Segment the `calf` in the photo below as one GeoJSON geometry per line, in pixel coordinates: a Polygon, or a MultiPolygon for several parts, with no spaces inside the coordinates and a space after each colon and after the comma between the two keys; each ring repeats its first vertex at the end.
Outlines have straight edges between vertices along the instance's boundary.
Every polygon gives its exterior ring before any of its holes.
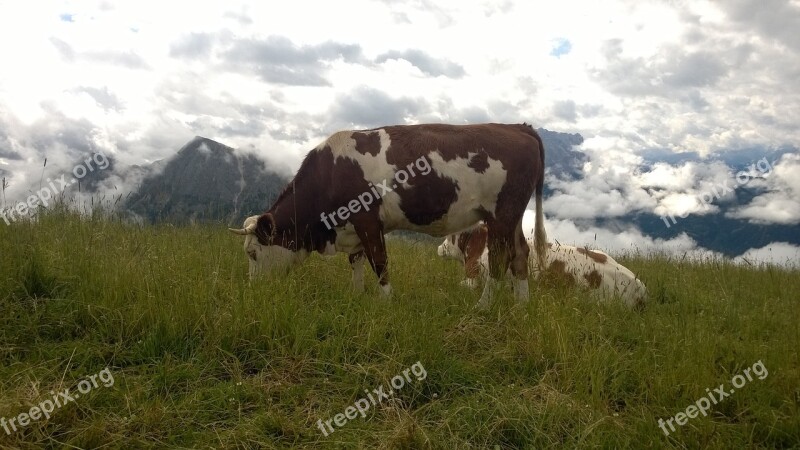
{"type": "MultiPolygon", "coordinates": [[[[530,260],[531,273],[538,279],[542,278],[569,285],[577,285],[591,290],[594,295],[602,299],[618,296],[630,307],[645,303],[647,296],[645,285],[628,269],[603,252],[579,247],[548,243],[545,269],[536,261],[530,260]]],[[[478,276],[486,274],[486,238],[488,227],[482,224],[465,231],[448,236],[438,248],[439,256],[459,260],[465,267],[467,278],[460,283],[471,288],[477,287],[478,276]]]]}

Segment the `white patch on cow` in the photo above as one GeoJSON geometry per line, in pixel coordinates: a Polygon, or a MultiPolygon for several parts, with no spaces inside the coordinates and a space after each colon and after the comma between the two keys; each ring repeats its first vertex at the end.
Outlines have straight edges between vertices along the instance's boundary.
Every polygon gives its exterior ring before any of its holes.
{"type": "Polygon", "coordinates": [[[476,278],[466,278],[460,282],[460,286],[461,285],[470,289],[474,289],[478,287],[478,279],[476,278]]]}
{"type": "Polygon", "coordinates": [[[412,229],[434,235],[444,235],[470,227],[481,219],[480,211],[485,210],[494,214],[497,203],[497,196],[506,182],[507,172],[500,161],[488,157],[488,167],[482,174],[467,166],[478,151],[468,153],[466,158],[456,158],[446,162],[438,152],[432,152],[428,155],[432,171],[428,176],[435,174],[443,178],[450,179],[458,185],[456,201],[449,208],[447,213],[443,218],[425,226],[415,226],[411,224],[405,224],[412,229]]]}
{"type": "Polygon", "coordinates": [[[392,291],[391,285],[392,284],[388,283],[384,285],[380,285],[380,290],[382,299],[383,298],[387,298],[391,297],[392,291]]]}
{"type": "MultiPolygon", "coordinates": [[[[245,236],[244,245],[244,250],[248,257],[249,265],[248,276],[252,279],[262,274],[265,274],[275,270],[282,271],[288,270],[292,266],[300,263],[308,256],[308,252],[303,249],[297,252],[293,252],[283,247],[276,245],[267,246],[260,244],[254,234],[249,234],[245,236]]],[[[258,220],[259,216],[251,216],[245,219],[243,228],[254,227],[258,220]]]]}
{"type": "Polygon", "coordinates": [[[390,188],[394,181],[393,177],[395,172],[394,166],[387,163],[386,158],[386,152],[391,144],[391,140],[388,134],[382,129],[370,131],[358,131],[358,133],[368,134],[379,133],[380,149],[377,155],[373,155],[369,153],[363,154],[356,150],[356,141],[352,138],[352,134],[356,131],[342,131],[335,133],[316,148],[320,150],[328,146],[331,150],[335,161],[339,158],[347,158],[353,160],[361,167],[367,181],[376,185],[386,180],[390,188]]]}
{"type": "Polygon", "coordinates": [[[609,266],[603,274],[603,282],[599,289],[602,293],[603,298],[619,297],[629,306],[633,307],[640,303],[644,303],[647,299],[648,294],[645,285],[637,278],[635,274],[625,267],[615,262],[609,266]]]}
{"type": "Polygon", "coordinates": [[[449,259],[453,259],[458,260],[463,263],[465,262],[465,256],[461,249],[455,244],[447,237],[444,241],[437,249],[438,256],[449,259]]]}
{"type": "Polygon", "coordinates": [[[363,245],[355,230],[355,228],[349,221],[342,227],[335,227],[336,237],[334,245],[337,252],[343,252],[349,254],[357,253],[363,250],[363,245]]]}
{"type": "Polygon", "coordinates": [[[251,279],[263,274],[275,272],[284,272],[293,266],[298,264],[305,260],[309,253],[303,249],[294,252],[281,246],[275,245],[266,246],[260,244],[254,236],[247,236],[246,245],[248,245],[248,257],[254,250],[255,254],[255,260],[251,257],[249,260],[249,274],[251,279]],[[247,243],[248,238],[251,242],[247,243]]]}

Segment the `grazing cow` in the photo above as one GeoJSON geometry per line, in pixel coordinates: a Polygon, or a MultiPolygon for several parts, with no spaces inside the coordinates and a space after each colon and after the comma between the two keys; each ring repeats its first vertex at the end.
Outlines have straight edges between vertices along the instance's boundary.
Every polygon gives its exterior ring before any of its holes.
{"type": "MultiPolygon", "coordinates": [[[[645,303],[647,296],[645,285],[628,269],[618,263],[610,256],[600,251],[577,247],[547,243],[546,265],[543,266],[535,261],[531,261],[531,271],[537,279],[543,275],[546,279],[570,285],[577,285],[592,290],[593,294],[603,299],[618,296],[630,307],[645,303]]],[[[486,225],[481,224],[466,231],[448,236],[438,248],[439,256],[459,260],[464,264],[467,278],[460,283],[472,288],[477,287],[479,274],[485,276],[487,263],[486,248],[486,237],[489,231],[486,225]]]]}
{"type": "Polygon", "coordinates": [[[465,125],[426,124],[406,126],[392,126],[360,131],[340,131],[329,137],[306,156],[294,178],[266,213],[246,219],[243,228],[230,230],[245,237],[245,251],[250,257],[250,276],[300,262],[313,251],[328,254],[348,252],[356,288],[363,289],[363,258],[368,261],[376,274],[383,294],[391,294],[384,234],[396,229],[411,230],[439,237],[463,230],[482,220],[491,227],[487,235],[489,274],[479,306],[487,307],[494,287],[510,266],[517,298],[525,301],[528,296],[528,246],[522,231],[521,222],[528,201],[535,191],[537,255],[544,257],[546,240],[541,209],[544,168],[544,150],[539,134],[528,124],[491,124],[465,125]]]}

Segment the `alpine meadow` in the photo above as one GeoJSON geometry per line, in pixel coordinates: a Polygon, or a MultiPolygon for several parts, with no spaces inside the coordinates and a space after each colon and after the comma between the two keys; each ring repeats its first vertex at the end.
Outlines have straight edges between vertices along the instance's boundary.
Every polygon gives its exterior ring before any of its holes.
{"type": "Polygon", "coordinates": [[[110,214],[77,215],[58,203],[32,221],[26,219],[0,228],[0,408],[2,448],[474,448],[797,448],[800,444],[799,271],[772,266],[751,266],[720,259],[701,260],[633,252],[614,256],[641,277],[651,294],[645,308],[631,309],[616,301],[597,303],[582,290],[532,282],[529,303],[517,306],[509,289],[500,289],[488,313],[472,310],[481,292],[460,287],[461,266],[436,257],[436,241],[390,235],[389,248],[395,291],[392,300],[380,300],[374,274],[366,278],[366,293],[353,294],[347,257],[313,257],[287,274],[249,281],[240,241],[221,225],[129,225],[110,214]],[[364,414],[349,413],[381,386],[386,395],[371,402],[364,414]],[[713,393],[720,387],[728,394],[721,399],[713,393]],[[694,405],[711,404],[699,414],[694,405]],[[63,393],[59,408],[50,405],[63,393]]]}
{"type": "Polygon", "coordinates": [[[800,0],[564,1],[485,0],[201,1],[178,0],[0,1],[0,274],[0,450],[135,450],[388,449],[393,450],[800,449],[800,0]]]}

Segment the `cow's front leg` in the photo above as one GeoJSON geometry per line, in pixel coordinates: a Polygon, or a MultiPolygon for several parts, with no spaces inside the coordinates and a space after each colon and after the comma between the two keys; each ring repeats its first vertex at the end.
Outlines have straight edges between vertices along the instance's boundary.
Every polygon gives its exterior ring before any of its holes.
{"type": "Polygon", "coordinates": [[[388,263],[388,258],[386,250],[382,224],[378,221],[371,221],[361,226],[355,225],[356,232],[364,248],[364,253],[378,279],[382,297],[387,298],[391,296],[391,286],[389,282],[388,263]]]}
{"type": "Polygon", "coordinates": [[[364,252],[362,251],[357,253],[351,254],[349,256],[349,260],[352,270],[352,284],[354,291],[359,292],[363,292],[364,288],[364,252]]]}

